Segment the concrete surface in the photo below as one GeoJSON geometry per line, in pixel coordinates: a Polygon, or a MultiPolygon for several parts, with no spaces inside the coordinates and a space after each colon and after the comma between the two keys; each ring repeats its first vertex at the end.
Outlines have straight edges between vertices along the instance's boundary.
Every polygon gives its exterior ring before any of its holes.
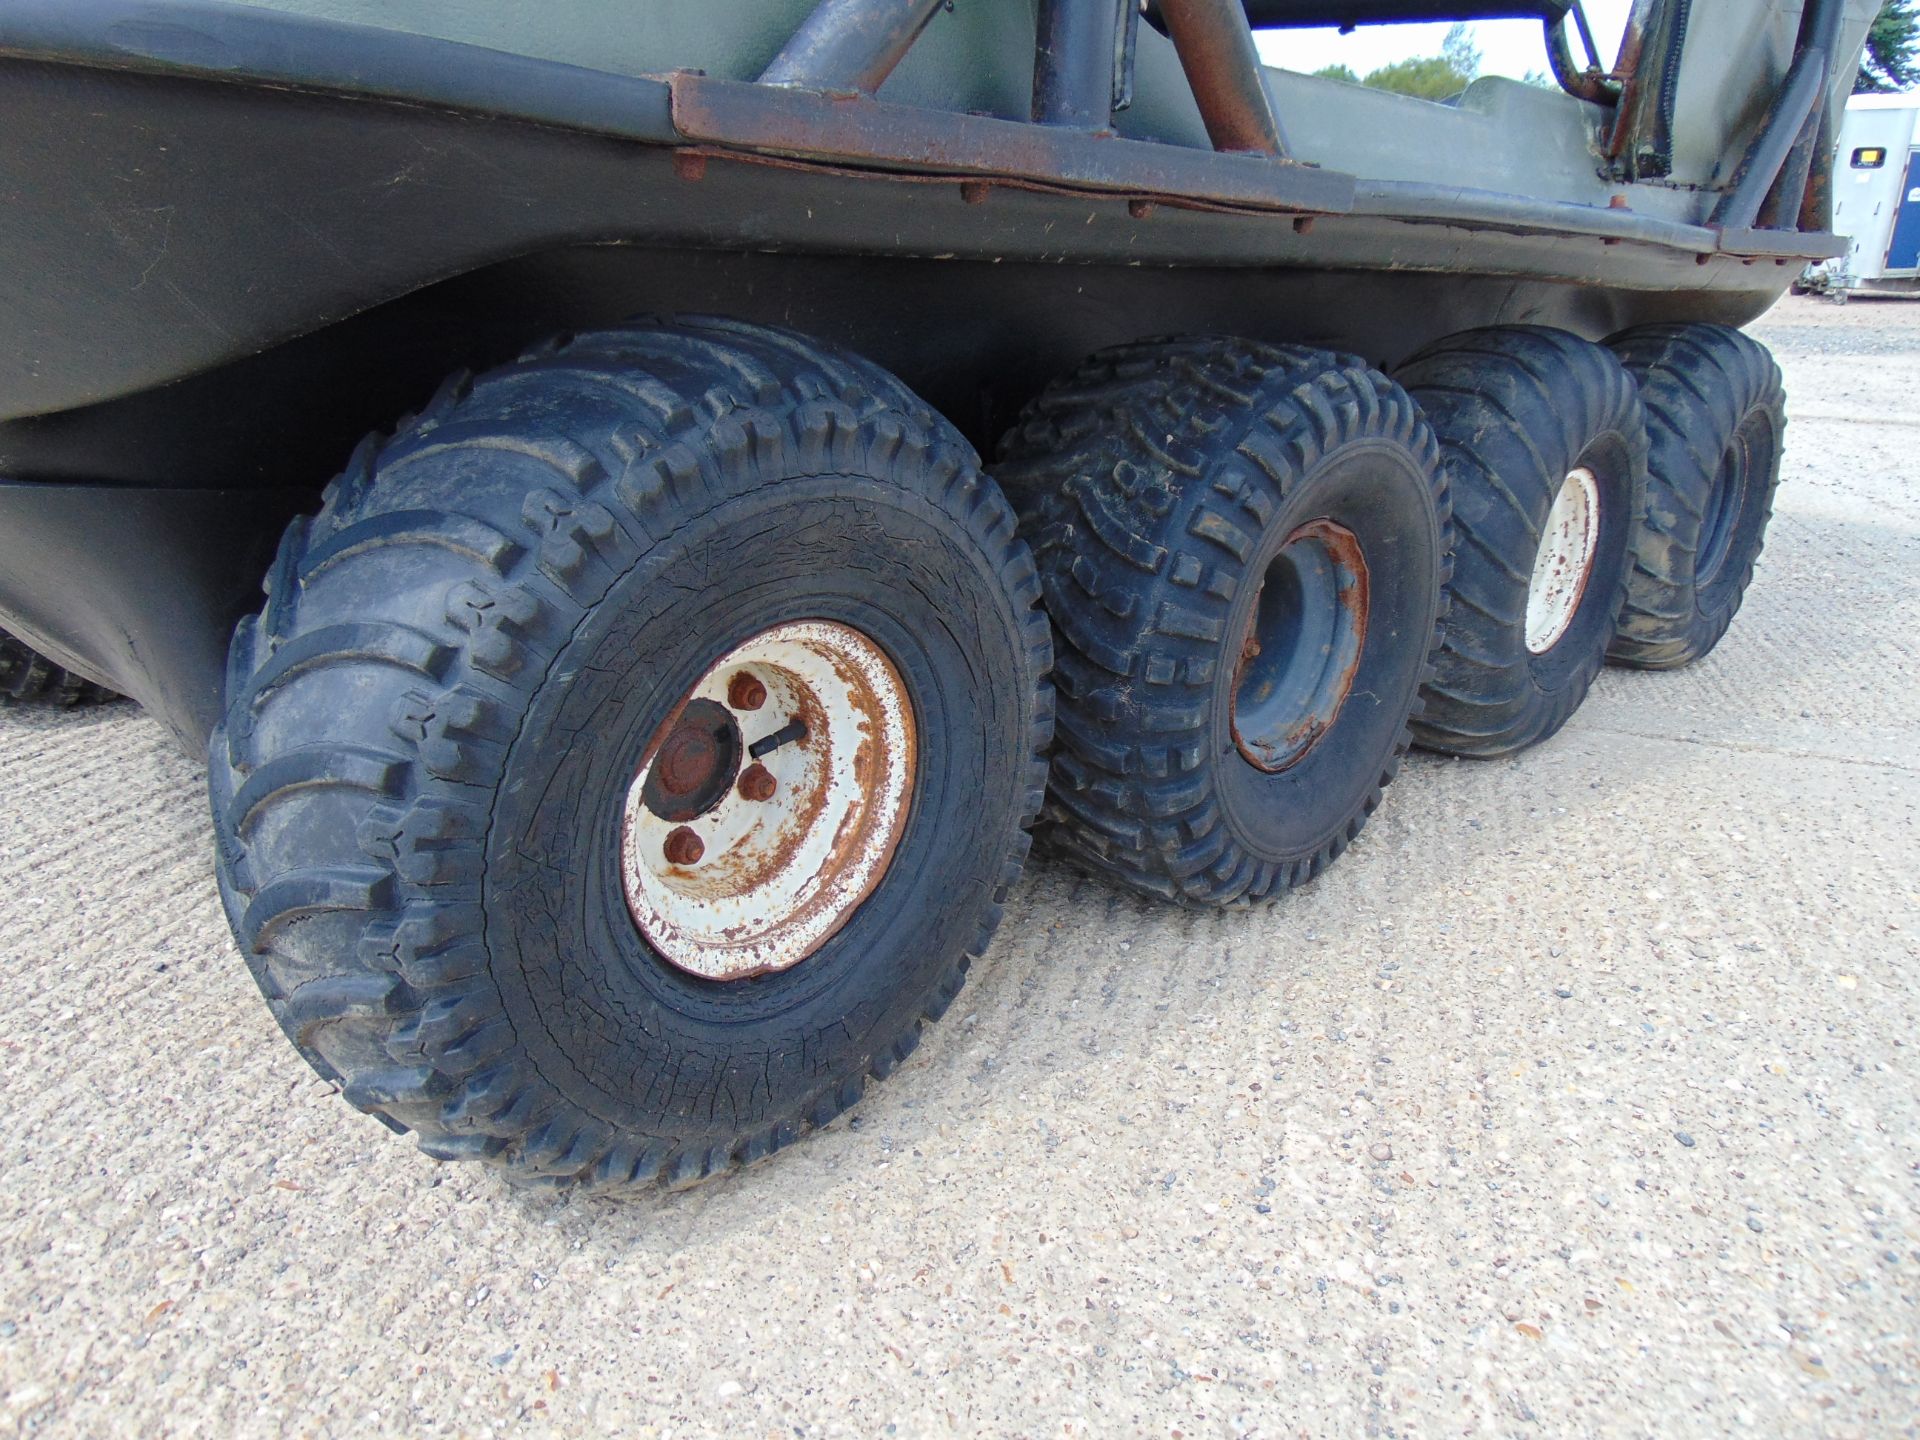
{"type": "Polygon", "coordinates": [[[329,1094],[278,1036],[229,942],[211,886],[200,774],[135,712],[6,717],[0,760],[0,1427],[51,1434],[1210,1435],[1911,1435],[1920,1406],[1916,942],[1920,940],[1920,304],[1790,302],[1759,327],[1786,364],[1795,412],[1773,539],[1745,612],[1716,656],[1681,675],[1611,674],[1561,738],[1507,763],[1413,762],[1361,843],[1320,882],[1266,913],[1200,917],[1142,904],[1043,865],[1022,886],[995,951],[913,1061],[847,1120],[756,1172],[687,1196],[620,1205],[524,1197],[475,1171],[437,1166],[329,1094]]]}

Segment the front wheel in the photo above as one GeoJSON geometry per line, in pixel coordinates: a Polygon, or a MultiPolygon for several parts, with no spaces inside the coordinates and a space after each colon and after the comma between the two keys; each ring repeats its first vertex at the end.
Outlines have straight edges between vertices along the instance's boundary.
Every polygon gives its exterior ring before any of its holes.
{"type": "Polygon", "coordinates": [[[615,1189],[653,1180],[683,1185],[761,1158],[837,1114],[905,1058],[988,941],[1024,854],[1050,723],[1047,635],[1032,566],[1008,506],[957,435],[884,371],[781,332],[703,320],[598,333],[551,345],[474,382],[455,381],[388,442],[364,446],[312,522],[295,524],[270,579],[268,607],[235,638],[229,712],[212,752],[223,890],[238,937],[283,1028],[318,1071],[436,1156],[490,1161],[514,1178],[615,1189]]]}

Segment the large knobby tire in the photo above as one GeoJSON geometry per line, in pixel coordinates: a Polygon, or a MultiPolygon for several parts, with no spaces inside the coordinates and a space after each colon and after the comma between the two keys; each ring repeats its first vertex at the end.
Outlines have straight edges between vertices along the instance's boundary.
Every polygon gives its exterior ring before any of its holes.
{"type": "Polygon", "coordinates": [[[1633,564],[1609,659],[1642,669],[1674,669],[1707,655],[1725,634],[1744,597],[1761,551],[1779,475],[1785,424],[1784,392],[1779,368],[1765,347],[1729,327],[1704,324],[1655,325],[1623,332],[1607,342],[1638,384],[1647,419],[1650,449],[1645,500],[1633,540],[1633,564]]]}
{"type": "Polygon", "coordinates": [[[563,338],[473,381],[457,377],[389,439],[364,442],[312,521],[295,522],[268,577],[266,609],[235,634],[226,720],[210,746],[221,887],[237,937],[278,1020],[313,1068],[434,1156],[490,1162],[514,1179],[612,1190],[661,1179],[680,1186],[761,1158],[835,1116],[909,1054],[989,941],[1028,846],[1022,827],[1040,805],[1051,714],[1048,635],[1032,563],[1004,498],[951,427],[878,367],[788,334],[715,319],[563,338]],[[629,892],[642,773],[694,710],[690,687],[743,646],[801,622],[865,636],[910,705],[911,782],[883,865],[839,925],[791,967],[716,980],[649,944],[629,892]]]}
{"type": "Polygon", "coordinates": [[[1355,357],[1296,347],[1210,337],[1137,343],[1100,353],[1036,400],[1002,444],[1001,476],[1034,549],[1055,634],[1059,726],[1041,834],[1068,860],[1141,891],[1185,903],[1220,905],[1266,899],[1319,873],[1358,834],[1409,744],[1408,720],[1435,649],[1448,544],[1446,490],[1432,433],[1403,389],[1355,357]]]}
{"type": "Polygon", "coordinates": [[[20,704],[53,708],[68,708],[102,704],[120,698],[116,693],[57,665],[5,631],[0,629],[0,705],[20,704]]]}
{"type": "Polygon", "coordinates": [[[1417,744],[1446,753],[1480,758],[1507,754],[1552,736],[1576,710],[1603,664],[1625,596],[1632,535],[1643,502],[1648,442],[1636,385],[1607,348],[1545,326],[1472,330],[1435,342],[1395,374],[1425,411],[1440,444],[1448,474],[1456,537],[1445,642],[1414,729],[1417,744]]]}

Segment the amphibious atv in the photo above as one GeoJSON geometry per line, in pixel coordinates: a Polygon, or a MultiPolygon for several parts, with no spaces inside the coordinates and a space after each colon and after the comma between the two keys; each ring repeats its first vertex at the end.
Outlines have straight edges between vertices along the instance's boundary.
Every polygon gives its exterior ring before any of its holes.
{"type": "Polygon", "coordinates": [[[0,0],[0,626],[77,676],[134,696],[209,763],[220,887],[240,946],[283,1029],[321,1076],[436,1156],[487,1161],[516,1179],[604,1188],[694,1181],[762,1158],[839,1113],[902,1061],[989,942],[1035,829],[1069,861],[1154,895],[1210,906],[1266,899],[1317,874],[1358,832],[1411,741],[1466,755],[1504,754],[1555,732],[1605,660],[1678,666],[1714,646],[1752,574],[1780,458],[1779,374],[1737,329],[1839,243],[1827,226],[1831,133],[1875,0],[1642,0],[1609,67],[1567,0],[701,0],[448,6],[425,0],[0,0]],[[1250,27],[1531,15],[1559,88],[1484,78],[1444,105],[1259,66],[1250,27]]]}

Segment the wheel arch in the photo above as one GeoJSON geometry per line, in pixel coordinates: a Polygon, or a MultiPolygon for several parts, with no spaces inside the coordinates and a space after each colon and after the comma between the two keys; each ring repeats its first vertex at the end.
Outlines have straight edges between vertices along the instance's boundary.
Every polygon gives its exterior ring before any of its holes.
{"type": "Polygon", "coordinates": [[[24,565],[28,574],[0,582],[0,622],[74,670],[143,701],[197,753],[218,713],[224,644],[234,622],[257,603],[259,582],[287,519],[318,504],[321,489],[361,438],[424,404],[448,372],[491,368],[553,331],[591,329],[641,314],[705,313],[790,327],[862,354],[902,378],[983,454],[1045,384],[1096,350],[1157,335],[1214,332],[1353,350],[1388,366],[1429,340],[1512,309],[1594,336],[1640,316],[1632,295],[1468,276],[1255,270],[1239,267],[1150,268],[559,243],[469,269],[236,360],[92,405],[0,422],[0,544],[25,557],[80,556],[74,566],[24,565]],[[131,554],[95,538],[131,524],[149,535],[131,554]]]}

